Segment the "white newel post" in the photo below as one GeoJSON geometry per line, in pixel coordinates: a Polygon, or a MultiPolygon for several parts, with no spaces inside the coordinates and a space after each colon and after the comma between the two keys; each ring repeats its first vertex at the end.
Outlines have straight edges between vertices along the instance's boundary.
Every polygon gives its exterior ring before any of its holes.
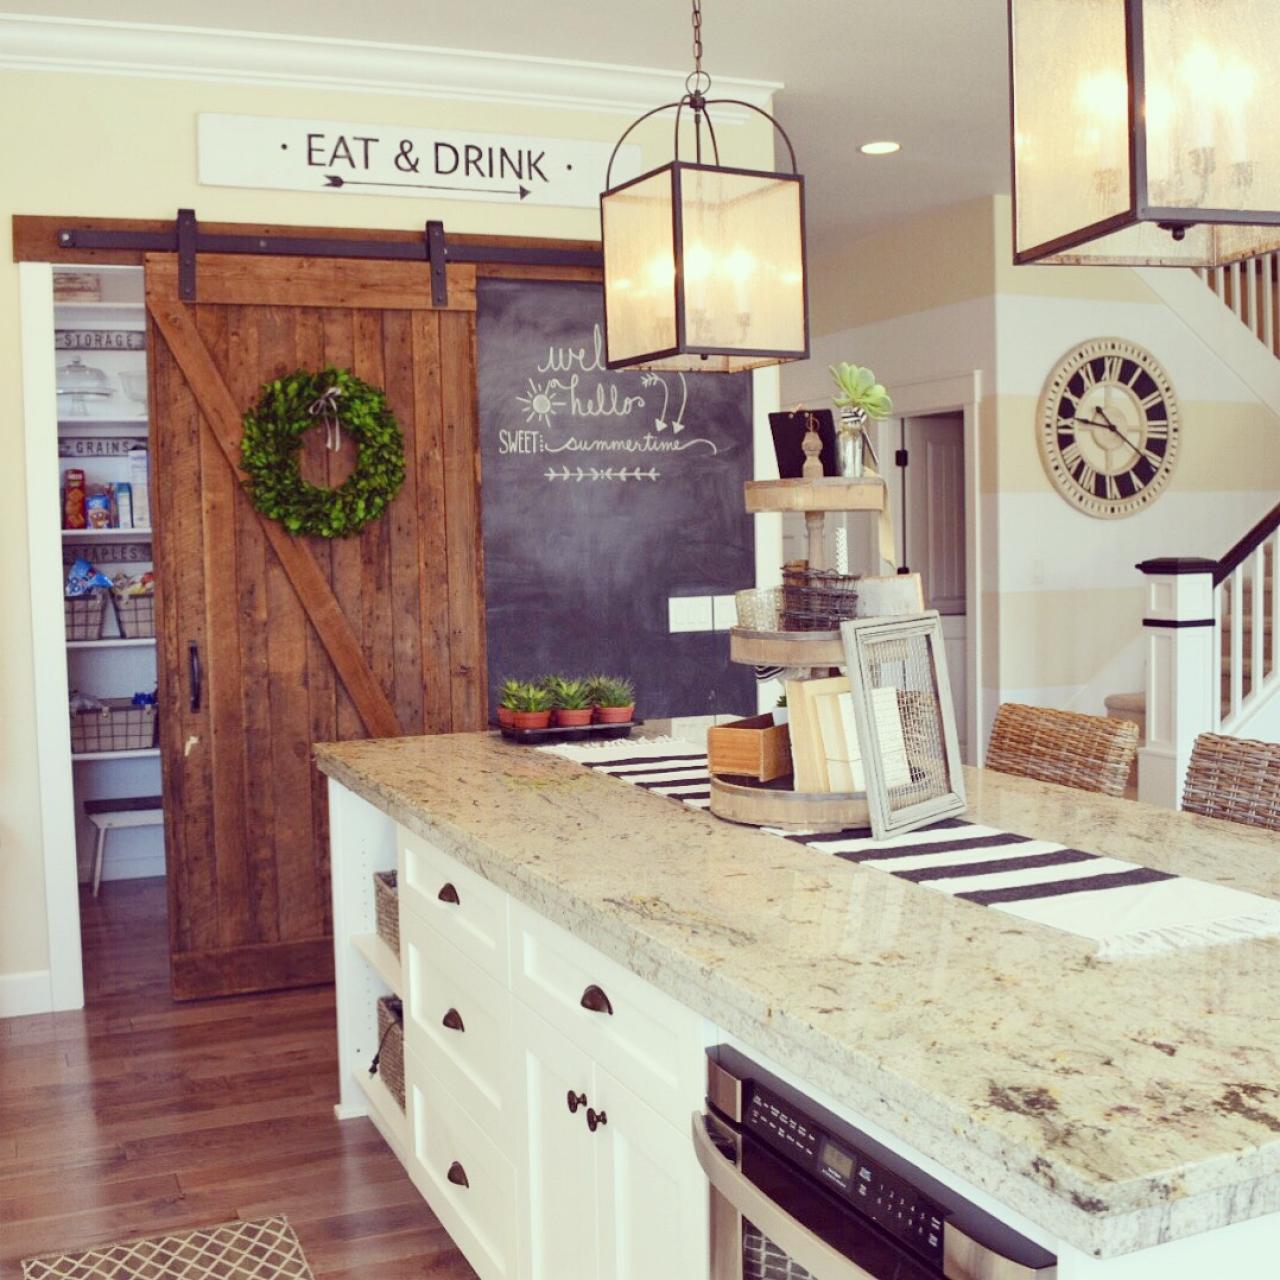
{"type": "Polygon", "coordinates": [[[1187,766],[1197,735],[1215,728],[1214,699],[1220,676],[1215,652],[1214,581],[1215,561],[1201,559],[1165,558],[1142,562],[1137,567],[1146,577],[1147,597],[1144,627],[1146,638],[1146,741],[1139,753],[1139,800],[1169,808],[1179,808],[1187,766]]]}

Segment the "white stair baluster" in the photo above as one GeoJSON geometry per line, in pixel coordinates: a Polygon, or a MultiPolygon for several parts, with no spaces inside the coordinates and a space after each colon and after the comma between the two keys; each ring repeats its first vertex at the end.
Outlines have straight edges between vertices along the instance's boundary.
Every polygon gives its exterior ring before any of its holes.
{"type": "Polygon", "coordinates": [[[1243,574],[1238,567],[1230,577],[1230,604],[1231,614],[1230,629],[1229,676],[1230,680],[1229,715],[1234,718],[1239,712],[1242,700],[1243,632],[1243,574]]]}

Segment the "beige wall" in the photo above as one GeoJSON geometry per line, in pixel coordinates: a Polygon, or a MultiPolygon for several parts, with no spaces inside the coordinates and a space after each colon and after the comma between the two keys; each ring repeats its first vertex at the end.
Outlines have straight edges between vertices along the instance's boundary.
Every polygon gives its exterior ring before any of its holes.
{"type": "MultiPolygon", "coordinates": [[[[195,116],[202,111],[350,120],[615,141],[629,117],[609,112],[437,100],[98,75],[6,72],[0,75],[0,171],[6,175],[0,206],[6,235],[11,214],[171,218],[179,206],[194,207],[202,220],[420,229],[428,218],[442,218],[449,231],[595,239],[599,235],[596,210],[370,196],[336,197],[332,195],[201,187],[196,182],[195,116]]],[[[27,551],[17,270],[6,253],[0,267],[0,443],[8,483],[0,508],[0,734],[0,976],[42,970],[48,963],[32,692],[32,623],[28,602],[27,551]]],[[[755,122],[720,129],[728,164],[772,161],[772,135],[767,123],[755,122]]],[[[660,123],[634,135],[654,165],[670,158],[670,126],[660,123]]]]}

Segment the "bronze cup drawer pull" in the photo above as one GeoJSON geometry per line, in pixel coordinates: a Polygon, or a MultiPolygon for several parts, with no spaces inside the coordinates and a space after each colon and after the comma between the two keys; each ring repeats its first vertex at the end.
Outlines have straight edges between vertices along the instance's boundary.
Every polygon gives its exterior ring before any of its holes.
{"type": "Polygon", "coordinates": [[[586,1114],[587,1126],[592,1133],[596,1132],[597,1128],[607,1125],[607,1116],[606,1112],[602,1110],[598,1112],[588,1106],[586,1114]]]}
{"type": "Polygon", "coordinates": [[[579,1108],[587,1105],[587,1097],[585,1093],[574,1093],[571,1089],[567,1093],[567,1103],[568,1109],[571,1114],[576,1114],[579,1108]]]}
{"type": "Polygon", "coordinates": [[[598,985],[592,984],[585,989],[580,1001],[580,1006],[589,1011],[609,1015],[613,1015],[613,1007],[606,993],[598,985]]]}
{"type": "Polygon", "coordinates": [[[463,1167],[459,1162],[455,1161],[450,1166],[447,1172],[447,1178],[450,1183],[463,1187],[469,1187],[469,1180],[463,1167]]]}
{"type": "Polygon", "coordinates": [[[444,903],[455,905],[460,905],[460,899],[457,891],[453,884],[446,882],[439,891],[438,895],[438,900],[444,903]]]}
{"type": "Polygon", "coordinates": [[[465,1026],[463,1020],[458,1012],[455,1008],[449,1008],[442,1018],[442,1024],[445,1028],[459,1032],[465,1032],[465,1026]]]}

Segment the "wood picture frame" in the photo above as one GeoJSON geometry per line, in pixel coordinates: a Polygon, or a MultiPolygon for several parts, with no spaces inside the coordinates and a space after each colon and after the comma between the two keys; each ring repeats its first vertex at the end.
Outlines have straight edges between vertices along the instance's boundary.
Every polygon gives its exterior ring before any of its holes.
{"type": "Polygon", "coordinates": [[[940,617],[936,609],[899,617],[846,621],[841,626],[855,720],[861,746],[870,824],[876,841],[891,838],[965,811],[967,803],[940,617]],[[882,695],[877,709],[876,691],[888,687],[897,688],[897,716],[884,716],[882,695]],[[890,776],[901,771],[904,756],[911,783],[891,787],[890,776]]]}

